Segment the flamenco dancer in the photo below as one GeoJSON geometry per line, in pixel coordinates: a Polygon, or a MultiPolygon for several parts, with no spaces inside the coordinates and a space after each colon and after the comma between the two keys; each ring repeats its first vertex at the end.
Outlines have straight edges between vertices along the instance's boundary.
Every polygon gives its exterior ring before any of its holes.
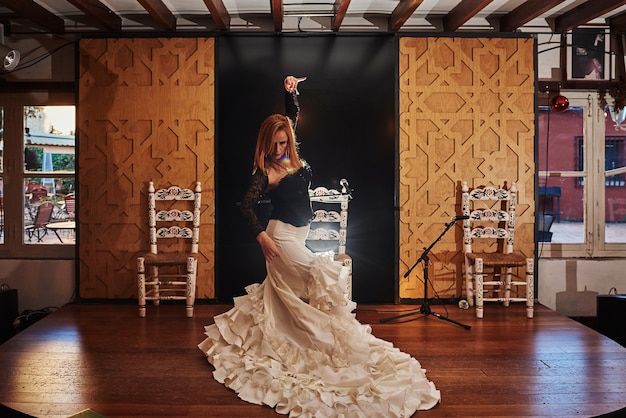
{"type": "Polygon", "coordinates": [[[390,343],[372,335],[370,326],[359,323],[354,314],[356,304],[347,297],[347,268],[340,263],[313,254],[304,244],[313,215],[308,192],[311,182],[311,167],[300,158],[294,132],[300,110],[297,86],[306,79],[289,76],[284,79],[286,115],[272,114],[264,120],[258,133],[251,181],[242,201],[241,210],[250,230],[258,242],[266,260],[267,274],[263,282],[247,286],[245,295],[234,298],[234,308],[213,318],[214,324],[205,327],[206,339],[198,345],[215,369],[213,373],[216,380],[235,391],[241,399],[254,404],[265,404],[290,417],[382,417],[410,417],[417,410],[431,409],[440,401],[440,393],[427,378],[419,362],[390,343]],[[273,210],[267,227],[261,226],[254,209],[261,196],[271,199],[273,210]]]}

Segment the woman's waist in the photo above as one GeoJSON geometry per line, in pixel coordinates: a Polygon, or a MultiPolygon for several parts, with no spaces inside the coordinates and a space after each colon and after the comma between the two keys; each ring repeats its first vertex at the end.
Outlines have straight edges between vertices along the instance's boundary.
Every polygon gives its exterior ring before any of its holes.
{"type": "Polygon", "coordinates": [[[277,218],[270,218],[266,230],[270,236],[285,239],[291,239],[299,241],[304,241],[308,235],[310,227],[310,222],[308,222],[304,225],[296,225],[277,218]]]}
{"type": "Polygon", "coordinates": [[[313,213],[309,205],[308,208],[295,211],[283,210],[276,208],[272,211],[269,218],[277,220],[297,227],[301,227],[309,225],[313,218],[313,213]]]}

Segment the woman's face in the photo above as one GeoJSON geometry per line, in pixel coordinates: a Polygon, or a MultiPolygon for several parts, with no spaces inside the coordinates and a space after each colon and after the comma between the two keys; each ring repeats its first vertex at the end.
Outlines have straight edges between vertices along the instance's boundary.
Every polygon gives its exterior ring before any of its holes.
{"type": "Polygon", "coordinates": [[[277,131],[274,135],[272,139],[272,151],[271,156],[272,160],[277,162],[283,159],[287,148],[288,141],[288,137],[286,132],[282,129],[277,131]]]}

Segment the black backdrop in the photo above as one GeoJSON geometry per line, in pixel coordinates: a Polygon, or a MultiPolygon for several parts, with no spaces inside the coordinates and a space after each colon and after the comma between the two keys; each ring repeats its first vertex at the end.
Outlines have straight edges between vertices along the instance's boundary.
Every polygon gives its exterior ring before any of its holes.
{"type": "Polygon", "coordinates": [[[225,35],[217,38],[216,85],[216,296],[220,302],[230,302],[234,296],[243,294],[246,285],[264,280],[265,263],[259,246],[244,225],[238,206],[250,178],[255,143],[259,125],[268,114],[284,112],[282,81],[286,75],[305,76],[309,78],[299,86],[301,111],[297,132],[302,157],[309,162],[313,170],[313,187],[320,186],[339,188],[339,179],[346,178],[354,191],[348,217],[347,252],[353,257],[353,299],[359,303],[392,303],[395,299],[395,281],[397,266],[396,212],[395,207],[397,39],[390,35],[271,35],[225,35]]]}

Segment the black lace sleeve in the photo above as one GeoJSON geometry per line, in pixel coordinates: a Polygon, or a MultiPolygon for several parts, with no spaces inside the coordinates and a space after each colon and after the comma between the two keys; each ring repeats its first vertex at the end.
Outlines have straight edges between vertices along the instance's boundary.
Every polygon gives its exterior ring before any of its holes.
{"type": "Polygon", "coordinates": [[[299,102],[297,96],[296,92],[289,92],[285,91],[285,114],[291,121],[295,132],[300,110],[299,102]]]}
{"type": "Polygon", "coordinates": [[[255,237],[264,230],[255,212],[255,208],[258,203],[263,192],[267,187],[268,181],[268,177],[259,170],[258,169],[252,177],[249,185],[243,197],[241,205],[241,211],[248,228],[253,234],[255,237]]]}

